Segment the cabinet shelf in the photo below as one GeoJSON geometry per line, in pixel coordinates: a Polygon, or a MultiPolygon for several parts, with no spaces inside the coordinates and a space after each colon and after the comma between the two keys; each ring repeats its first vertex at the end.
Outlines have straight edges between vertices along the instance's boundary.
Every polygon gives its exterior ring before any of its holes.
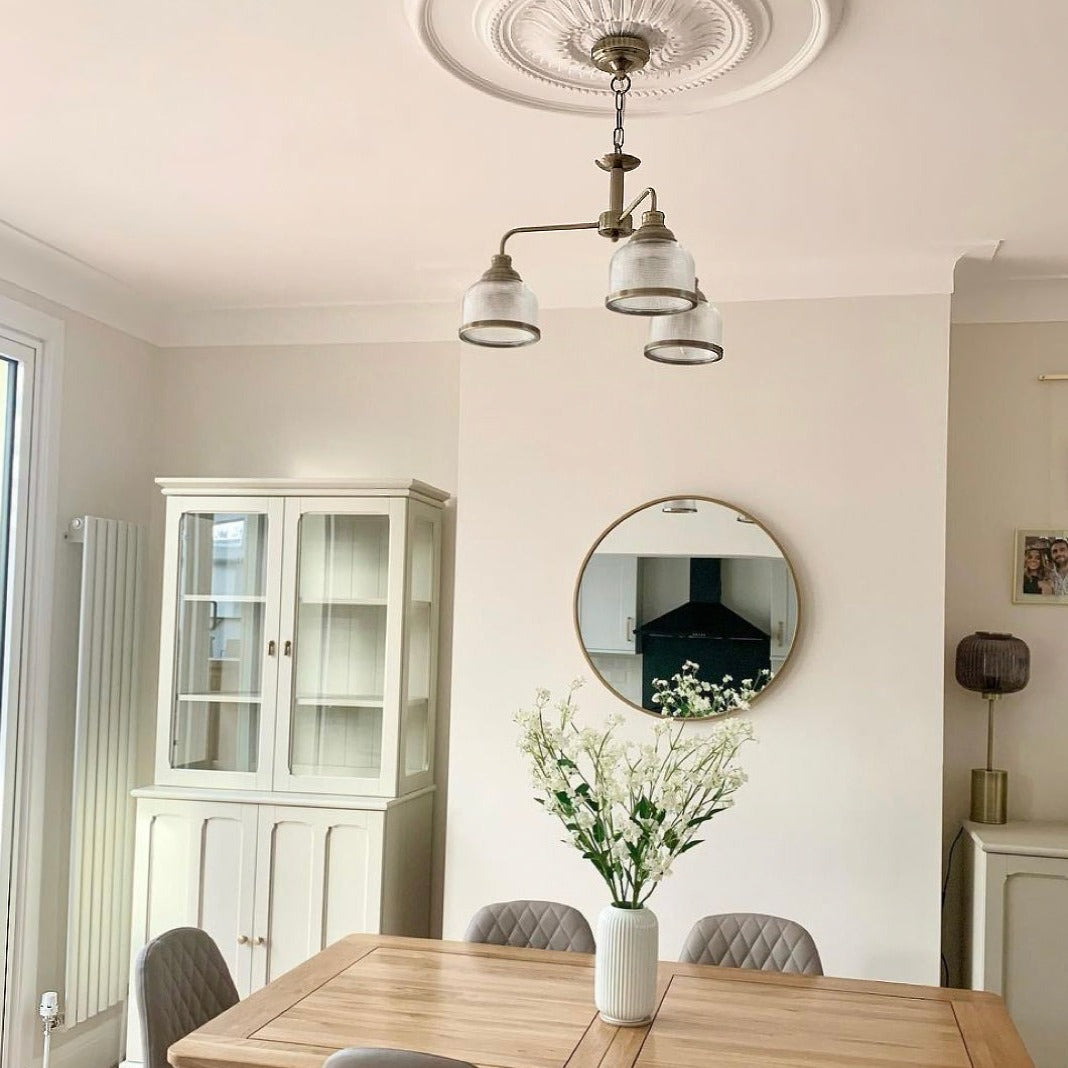
{"type": "Polygon", "coordinates": [[[364,708],[384,708],[384,697],[380,695],[347,695],[325,694],[305,694],[296,696],[295,703],[299,706],[318,706],[364,708]]]}
{"type": "Polygon", "coordinates": [[[186,602],[205,603],[222,603],[231,604],[236,603],[261,605],[266,603],[266,596],[259,595],[224,594],[182,594],[182,600],[186,602]]]}
{"type": "Polygon", "coordinates": [[[339,778],[374,779],[380,774],[380,765],[363,765],[359,766],[318,764],[294,764],[290,768],[291,774],[295,776],[318,777],[326,776],[339,778]]]}
{"type": "Polygon", "coordinates": [[[299,602],[302,606],[351,607],[387,607],[387,599],[383,597],[379,598],[315,598],[301,597],[299,602]]]}
{"type": "Polygon", "coordinates": [[[186,693],[177,695],[177,700],[181,702],[261,704],[262,700],[261,694],[250,694],[215,692],[207,693],[186,693]]]}

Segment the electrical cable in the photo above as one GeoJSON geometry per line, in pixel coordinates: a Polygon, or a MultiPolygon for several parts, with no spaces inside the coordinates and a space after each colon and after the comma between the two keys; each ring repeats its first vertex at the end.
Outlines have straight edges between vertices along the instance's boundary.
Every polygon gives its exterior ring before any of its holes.
{"type": "MultiPolygon", "coordinates": [[[[940,915],[944,918],[945,905],[952,868],[953,858],[955,849],[964,831],[963,825],[961,826],[954,837],[948,852],[946,868],[941,890],[940,915]]],[[[948,985],[949,979],[949,968],[945,954],[940,952],[942,985],[948,985]]]]}

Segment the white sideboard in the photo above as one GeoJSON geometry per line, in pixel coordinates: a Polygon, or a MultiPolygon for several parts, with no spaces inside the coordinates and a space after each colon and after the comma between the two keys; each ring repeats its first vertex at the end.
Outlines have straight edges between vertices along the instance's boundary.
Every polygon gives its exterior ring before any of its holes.
{"type": "Polygon", "coordinates": [[[971,988],[1001,994],[1037,1068],[1064,1068],[1068,1063],[1068,823],[1012,822],[1001,825],[989,825],[965,822],[965,978],[971,988]]]}

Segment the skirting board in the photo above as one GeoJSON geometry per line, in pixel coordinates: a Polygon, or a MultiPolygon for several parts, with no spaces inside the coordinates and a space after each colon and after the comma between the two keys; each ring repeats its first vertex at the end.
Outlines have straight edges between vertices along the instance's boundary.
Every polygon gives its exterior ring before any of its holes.
{"type": "MultiPolygon", "coordinates": [[[[97,1024],[91,1021],[79,1027],[68,1040],[61,1043],[54,1037],[50,1058],[51,1068],[113,1068],[117,1064],[122,1044],[123,1022],[122,1013],[116,1012],[107,1016],[97,1024]]],[[[35,1063],[40,1064],[39,1058],[35,1063]]]]}

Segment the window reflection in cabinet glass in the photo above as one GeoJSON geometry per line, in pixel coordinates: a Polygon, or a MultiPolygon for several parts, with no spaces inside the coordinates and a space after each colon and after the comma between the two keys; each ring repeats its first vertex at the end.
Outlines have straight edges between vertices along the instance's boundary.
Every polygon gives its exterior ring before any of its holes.
{"type": "Polygon", "coordinates": [[[263,616],[265,605],[267,518],[263,513],[185,513],[181,518],[180,534],[175,685],[172,709],[172,766],[223,771],[255,771],[258,760],[257,742],[262,676],[263,616]]]}
{"type": "Polygon", "coordinates": [[[258,764],[259,703],[247,701],[217,701],[179,698],[175,717],[176,731],[172,749],[172,766],[176,768],[217,771],[256,772],[258,764]]]}
{"type": "Polygon", "coordinates": [[[297,618],[289,768],[294,775],[361,777],[377,777],[381,764],[389,557],[389,517],[384,515],[305,514],[300,519],[297,618]]]}

